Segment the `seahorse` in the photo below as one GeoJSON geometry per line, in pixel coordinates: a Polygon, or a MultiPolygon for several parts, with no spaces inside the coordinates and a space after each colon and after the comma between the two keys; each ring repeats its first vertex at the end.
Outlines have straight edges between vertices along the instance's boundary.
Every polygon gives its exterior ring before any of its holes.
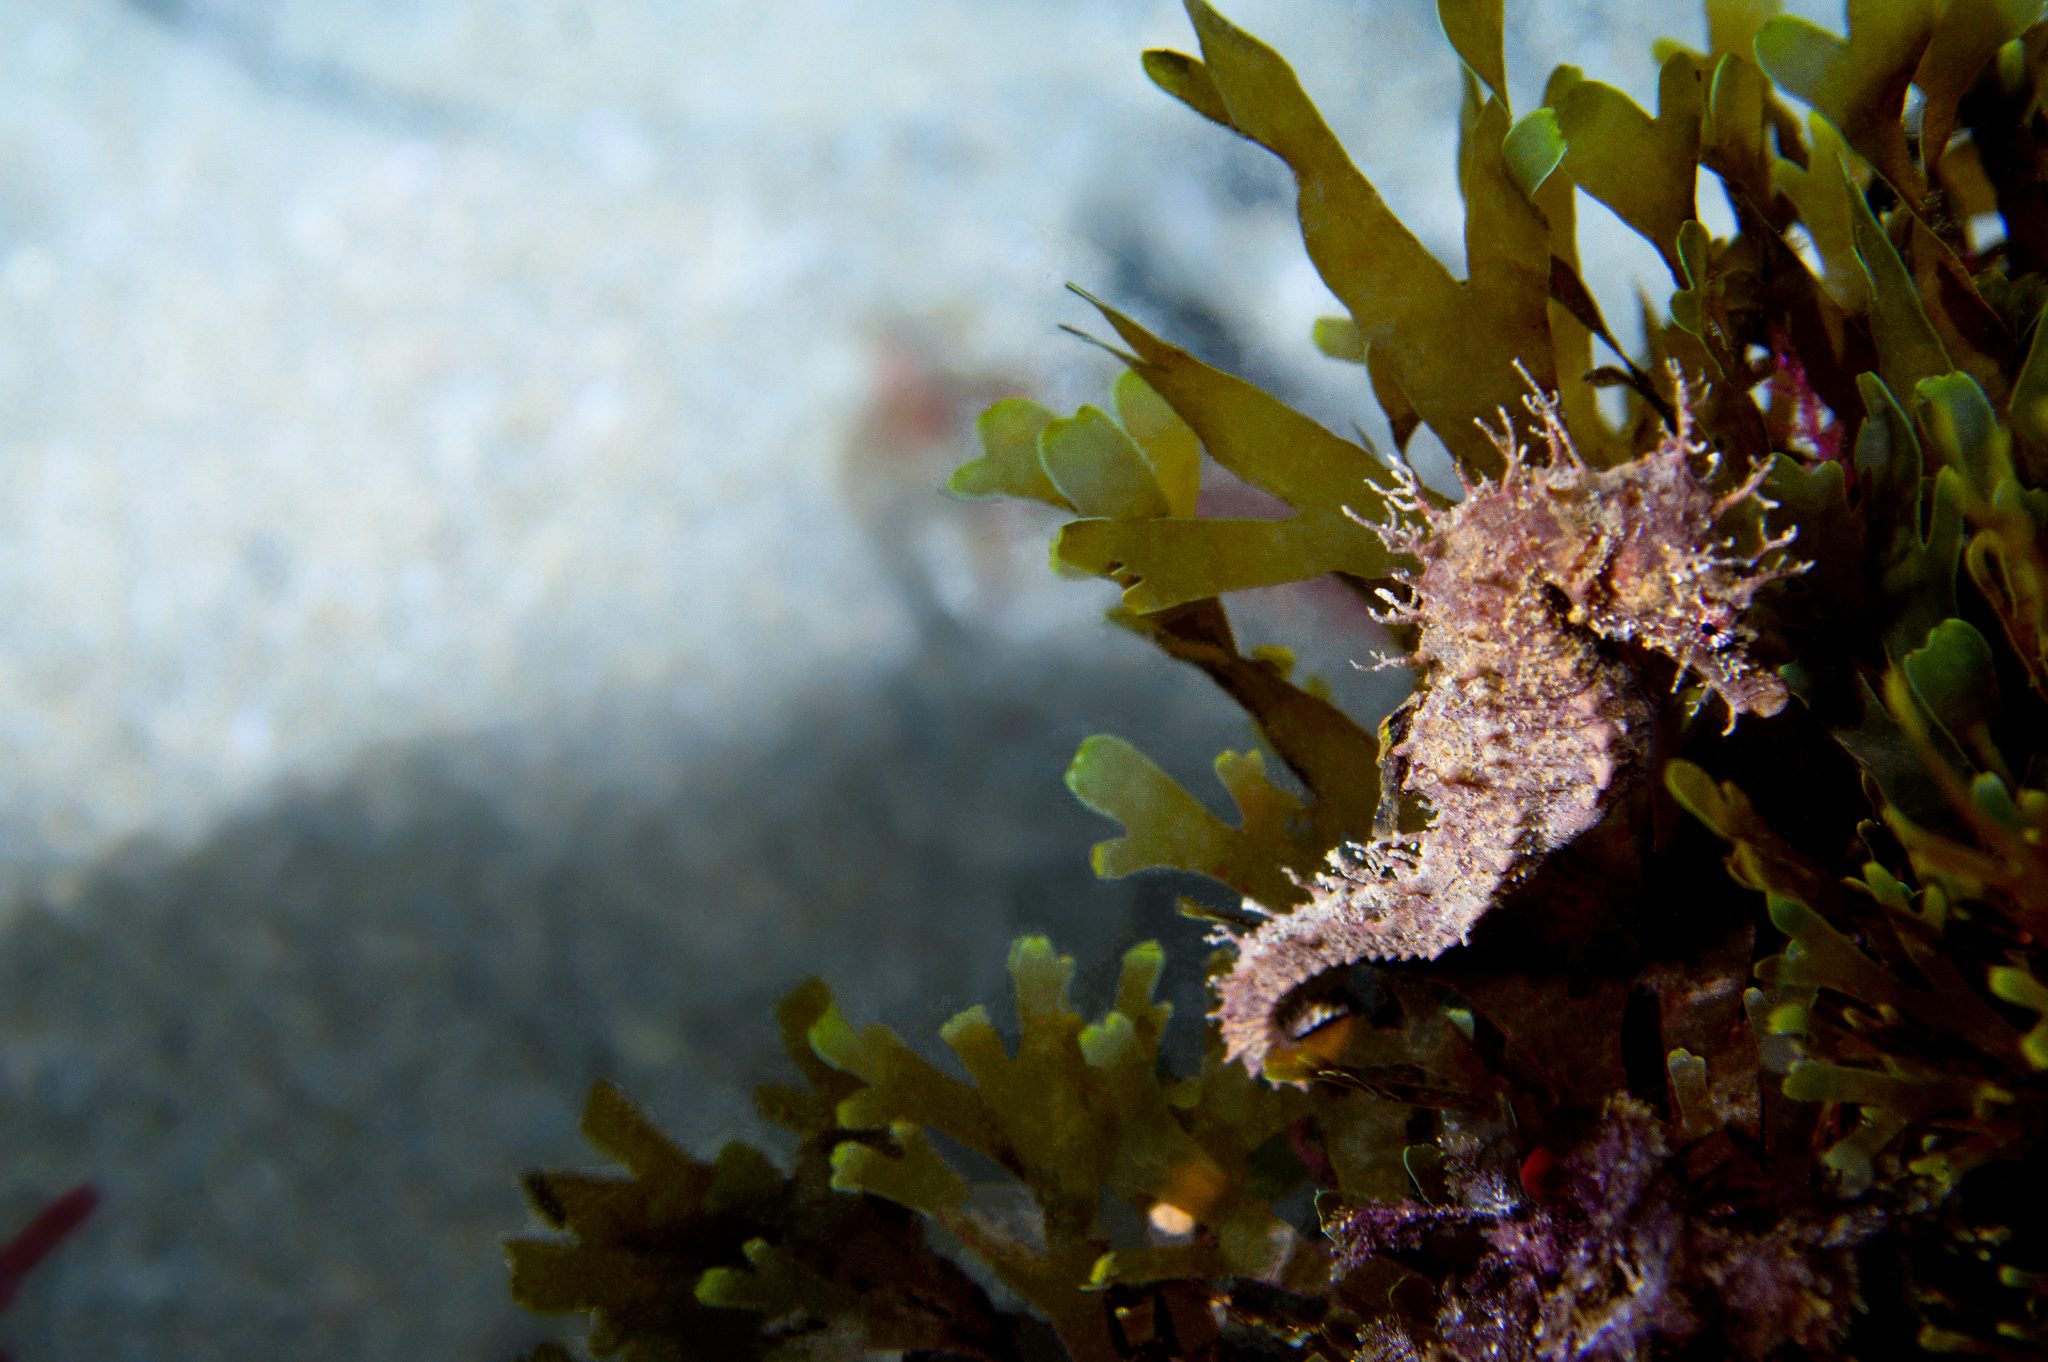
{"type": "Polygon", "coordinates": [[[1287,1017],[1290,996],[1321,973],[1362,961],[1434,957],[1466,941],[1478,920],[1546,857],[1595,826],[1649,758],[1656,715],[1629,650],[1665,654],[1727,705],[1731,730],[1738,715],[1772,715],[1788,701],[1785,683],[1752,659],[1748,609],[1763,586],[1808,567],[1785,559],[1791,529],[1744,554],[1716,523],[1746,501],[1774,507],[1762,494],[1766,463],[1721,495],[1709,488],[1720,458],[1694,435],[1682,385],[1672,428],[1654,449],[1616,467],[1592,468],[1579,459],[1553,397],[1534,392],[1525,400],[1547,447],[1547,462],[1534,466],[1503,411],[1492,437],[1505,468],[1446,509],[1433,505],[1409,470],[1396,467],[1392,522],[1359,521],[1419,567],[1400,575],[1401,594],[1383,590],[1388,618],[1418,625],[1415,653],[1398,663],[1418,668],[1419,692],[1406,709],[1405,732],[1385,755],[1399,793],[1426,801],[1429,820],[1419,832],[1343,844],[1309,883],[1309,902],[1284,915],[1246,904],[1264,922],[1234,937],[1238,958],[1219,986],[1218,1019],[1228,1055],[1258,1075],[1268,1055],[1317,1017],[1287,1017]]]}

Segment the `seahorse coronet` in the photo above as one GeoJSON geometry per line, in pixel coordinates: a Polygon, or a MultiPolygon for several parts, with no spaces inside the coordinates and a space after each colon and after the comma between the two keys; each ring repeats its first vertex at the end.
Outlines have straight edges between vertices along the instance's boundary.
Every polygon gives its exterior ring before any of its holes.
{"type": "Polygon", "coordinates": [[[1463,943],[1498,899],[1552,854],[1596,825],[1647,763],[1656,719],[1638,664],[1612,645],[1668,656],[1737,714],[1775,714],[1787,701],[1784,683],[1750,658],[1747,613],[1761,587],[1805,568],[1781,557],[1790,535],[1768,538],[1746,555],[1716,529],[1723,516],[1749,501],[1768,511],[1761,468],[1720,494],[1709,487],[1720,457],[1692,438],[1682,391],[1676,428],[1652,450],[1613,468],[1591,468],[1576,455],[1553,398],[1533,395],[1528,404],[1550,457],[1535,466],[1505,420],[1493,435],[1505,468],[1445,510],[1432,505],[1411,472],[1398,468],[1387,502],[1400,520],[1377,529],[1388,546],[1419,564],[1399,577],[1407,598],[1383,591],[1390,617],[1416,624],[1417,696],[1408,703],[1404,732],[1388,751],[1399,780],[1383,797],[1419,799],[1430,811],[1421,831],[1345,843],[1307,883],[1308,902],[1232,937],[1238,959],[1220,983],[1216,1012],[1228,1056],[1258,1074],[1272,1050],[1291,1041],[1283,1013],[1291,995],[1326,972],[1366,960],[1432,959],[1463,943]]]}

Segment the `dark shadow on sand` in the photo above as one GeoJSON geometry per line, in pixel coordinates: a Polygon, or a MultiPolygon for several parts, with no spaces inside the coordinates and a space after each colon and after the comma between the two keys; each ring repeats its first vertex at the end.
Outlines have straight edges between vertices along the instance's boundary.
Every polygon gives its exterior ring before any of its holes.
{"type": "Polygon", "coordinates": [[[1200,677],[1119,644],[1060,660],[945,635],[880,685],[817,695],[767,736],[719,739],[628,705],[546,744],[516,735],[442,741],[377,756],[329,787],[295,790],[226,823],[186,853],[134,848],[93,869],[63,904],[30,904],[0,936],[0,1117],[8,1161],[0,1214],[19,1220],[42,1193],[90,1176],[107,1192],[98,1216],[30,1284],[0,1334],[19,1360],[502,1358],[551,1331],[508,1304],[497,1240],[528,1225],[514,1178],[534,1163],[588,1163],[574,1124],[591,1081],[616,1078],[699,1153],[757,1129],[745,1091],[780,1068],[772,1002],[805,974],[827,975],[855,1019],[883,1018],[929,1049],[936,1024],[969,1002],[1002,1000],[1005,945],[1020,931],[1044,930],[1083,963],[1077,993],[1089,1011],[1101,1006],[1121,946],[1154,935],[1175,949],[1171,992],[1185,1026],[1200,1008],[1200,929],[1173,915],[1170,878],[1103,884],[1088,874],[1086,846],[1115,830],[1074,803],[1059,775],[1080,738],[1100,729],[1130,735],[1200,791],[1214,751],[1245,743],[1243,723],[1200,677]]]}

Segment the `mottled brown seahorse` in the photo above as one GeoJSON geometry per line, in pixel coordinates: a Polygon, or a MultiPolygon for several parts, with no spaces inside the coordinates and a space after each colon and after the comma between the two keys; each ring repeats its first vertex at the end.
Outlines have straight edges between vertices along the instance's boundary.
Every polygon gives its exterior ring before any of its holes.
{"type": "Polygon", "coordinates": [[[1432,958],[1465,941],[1479,918],[1547,856],[1593,827],[1649,757],[1654,712],[1626,648],[1665,654],[1727,704],[1729,716],[1774,714],[1787,702],[1784,683],[1751,659],[1746,612],[1762,586],[1803,569],[1782,559],[1791,531],[1744,554],[1716,523],[1743,502],[1762,503],[1763,466],[1725,494],[1709,490],[1719,457],[1693,438],[1682,391],[1675,429],[1655,449],[1615,468],[1591,469],[1574,452],[1553,397],[1527,399],[1549,451],[1544,466],[1533,466],[1505,418],[1493,437],[1506,462],[1500,479],[1480,483],[1449,509],[1436,509],[1404,468],[1391,503],[1405,518],[1389,526],[1362,521],[1420,567],[1405,576],[1406,597],[1385,593],[1395,619],[1416,624],[1419,694],[1408,707],[1405,734],[1387,753],[1400,793],[1427,801],[1430,821],[1416,833],[1345,844],[1312,882],[1310,902],[1234,938],[1238,959],[1219,987],[1218,1018],[1229,1056],[1259,1073],[1272,1049],[1294,1038],[1286,1011],[1291,994],[1325,971],[1369,959],[1432,958]]]}

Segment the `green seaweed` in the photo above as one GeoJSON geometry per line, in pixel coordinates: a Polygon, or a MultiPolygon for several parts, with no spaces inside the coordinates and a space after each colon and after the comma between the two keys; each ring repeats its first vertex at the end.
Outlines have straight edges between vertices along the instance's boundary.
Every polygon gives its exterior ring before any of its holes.
{"type": "MultiPolygon", "coordinates": [[[[1091,1021],[1066,998],[1074,965],[1036,937],[1012,949],[1013,1025],[973,1007],[942,1029],[943,1056],[842,1016],[816,981],[783,1004],[784,1040],[802,1083],[762,1087],[759,1110],[798,1139],[789,1172],[744,1146],[693,1160],[608,1087],[593,1095],[585,1132],[626,1174],[535,1173],[527,1188],[552,1236],[511,1242],[515,1295],[534,1309],[586,1311],[595,1355],[1094,1359],[1891,1358],[1908,1350],[2019,1358],[2048,1349],[2048,1232],[2027,1212],[2048,1183],[2048,346],[2047,22],[2019,0],[1849,0],[1844,37],[1757,0],[1705,0],[1706,45],[1659,44],[1656,112],[1568,66],[1518,119],[1509,107],[1501,0],[1440,0],[1462,84],[1456,172],[1465,211],[1466,278],[1458,278],[1396,218],[1273,49],[1189,0],[1198,53],[1146,52],[1145,75],[1200,116],[1273,152],[1293,174],[1307,253],[1346,311],[1314,327],[1321,352],[1360,367],[1401,448],[1428,426],[1470,485],[1503,472],[1502,450],[1474,422],[1521,420],[1528,385],[1555,393],[1562,425],[1590,465],[1612,469],[1654,445],[1686,404],[1730,497],[1728,552],[1767,533],[1743,473],[1807,570],[1757,603],[1756,640],[1796,697],[1786,712],[1719,737],[1688,694],[1657,706],[1658,757],[1603,822],[1519,881],[1465,947],[1315,978],[1289,1001],[1290,1036],[1256,1081],[1210,1048],[1191,1075],[1165,1063],[1157,946],[1128,952],[1111,1006],[1091,1021]],[[1643,344],[1619,339],[1579,272],[1574,195],[1583,190],[1658,250],[1673,292],[1642,300],[1643,344]],[[1697,196],[1719,191],[1736,225],[1717,237],[1697,196]],[[1603,386],[1628,394],[1618,422],[1594,401],[1603,386]]],[[[1223,816],[1122,739],[1089,737],[1066,773],[1076,797],[1123,828],[1092,851],[1099,875],[1169,869],[1208,876],[1247,902],[1192,910],[1232,933],[1301,907],[1332,849],[1418,827],[1427,812],[1398,797],[1408,715],[1349,715],[1272,647],[1240,644],[1225,599],[1233,592],[1324,578],[1385,607],[1395,645],[1422,528],[1450,504],[1390,462],[1088,296],[1123,367],[1106,402],[1063,415],[1018,398],[991,407],[954,493],[1032,499],[1062,511],[1054,564],[1117,584],[1112,621],[1208,676],[1249,715],[1259,747],[1217,757],[1223,816]],[[1269,519],[1205,515],[1201,487],[1231,477],[1277,500],[1269,519]]]]}
{"type": "MultiPolygon", "coordinates": [[[[1471,474],[1497,473],[1500,457],[1473,422],[1519,403],[1518,361],[1544,386],[1556,386],[1557,376],[1549,343],[1544,272],[1516,268],[1516,253],[1542,237],[1524,209],[1527,230],[1500,235],[1467,233],[1469,279],[1460,281],[1419,242],[1347,156],[1281,57],[1197,0],[1187,6],[1200,43],[1201,59],[1171,51],[1147,54],[1146,70],[1156,83],[1197,112],[1268,149],[1285,162],[1297,180],[1302,231],[1312,262],[1351,316],[1368,348],[1382,354],[1387,387],[1398,392],[1471,474]]],[[[1466,42],[1465,57],[1491,69],[1499,58],[1480,55],[1480,44],[1498,43],[1499,27],[1461,18],[1453,25],[1466,42]]],[[[1505,170],[1497,144],[1484,161],[1505,170]]]]}
{"type": "MultiPolygon", "coordinates": [[[[1343,440],[1242,380],[1232,377],[1161,341],[1119,312],[1097,305],[1131,352],[1125,357],[1132,371],[1191,430],[1208,456],[1240,479],[1281,499],[1296,513],[1287,519],[1217,519],[1175,513],[1161,503],[1096,506],[1062,528],[1052,549],[1057,562],[1125,584],[1124,604],[1147,614],[1232,592],[1341,573],[1366,580],[1384,576],[1394,564],[1382,542],[1353,517],[1382,518],[1389,514],[1380,490],[1388,472],[1361,446],[1343,440]]],[[[1041,462],[1047,457],[1041,434],[1041,462]]]]}

